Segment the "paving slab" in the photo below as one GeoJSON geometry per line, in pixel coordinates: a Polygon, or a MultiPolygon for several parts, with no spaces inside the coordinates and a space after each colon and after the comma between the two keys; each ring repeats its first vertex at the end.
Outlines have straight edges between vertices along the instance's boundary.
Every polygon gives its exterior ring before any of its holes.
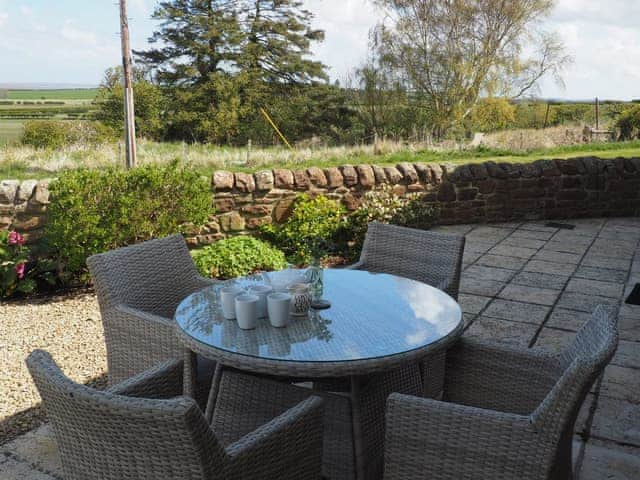
{"type": "Polygon", "coordinates": [[[632,341],[636,342],[640,342],[640,316],[633,316],[635,315],[627,316],[619,315],[618,320],[618,324],[620,339],[632,341]]]}
{"type": "Polygon", "coordinates": [[[566,292],[587,293],[617,299],[621,298],[624,288],[624,284],[620,283],[602,282],[604,281],[576,278],[572,278],[566,286],[566,292]]]}
{"type": "Polygon", "coordinates": [[[543,261],[561,264],[572,264],[576,265],[579,264],[582,258],[582,255],[571,253],[560,252],[551,250],[543,249],[538,252],[533,258],[535,260],[541,260],[543,261]]]}
{"type": "Polygon", "coordinates": [[[4,462],[0,463],[0,479],[5,480],[61,480],[61,477],[56,477],[39,471],[27,463],[21,461],[14,458],[7,458],[4,462]]]}
{"type": "Polygon", "coordinates": [[[593,267],[581,265],[574,273],[574,277],[616,283],[623,283],[627,280],[628,272],[625,270],[618,270],[609,268],[593,267]]]}
{"type": "Polygon", "coordinates": [[[0,447],[0,451],[26,462],[40,470],[49,474],[53,474],[62,475],[62,467],[58,453],[58,449],[53,431],[50,425],[46,424],[0,447]]]}
{"type": "Polygon", "coordinates": [[[512,321],[537,325],[542,324],[550,310],[549,306],[538,305],[507,300],[496,299],[486,308],[483,314],[484,316],[512,321]]]}
{"type": "Polygon", "coordinates": [[[493,242],[489,243],[480,241],[475,241],[467,240],[465,244],[465,252],[469,252],[481,254],[485,253],[494,247],[498,242],[493,242]]]}
{"type": "Polygon", "coordinates": [[[555,302],[560,294],[560,291],[556,290],[519,285],[511,283],[507,286],[499,293],[498,298],[509,300],[542,305],[552,306],[555,302]]]}
{"type": "Polygon", "coordinates": [[[568,281],[570,277],[559,275],[554,275],[542,273],[524,271],[517,274],[511,281],[512,284],[543,288],[555,290],[562,290],[568,281]]]}
{"type": "Polygon", "coordinates": [[[534,345],[534,348],[543,350],[555,354],[563,353],[572,343],[575,337],[575,333],[567,331],[544,327],[539,334],[534,345]]]}
{"type": "Polygon", "coordinates": [[[489,253],[495,255],[500,255],[519,258],[528,259],[535,255],[537,251],[536,249],[520,247],[516,247],[507,245],[500,244],[489,250],[489,253]]]}
{"type": "Polygon", "coordinates": [[[592,313],[598,305],[605,305],[618,306],[618,300],[614,298],[566,291],[560,296],[557,306],[561,308],[592,313]]]}
{"type": "Polygon", "coordinates": [[[640,343],[621,339],[619,342],[618,348],[614,357],[611,363],[619,366],[640,369],[640,343]]]}
{"type": "Polygon", "coordinates": [[[601,396],[598,400],[592,423],[591,435],[603,439],[634,446],[640,447],[640,405],[617,399],[609,398],[601,396]]]}
{"type": "Polygon", "coordinates": [[[478,259],[476,263],[480,265],[504,269],[515,270],[520,270],[527,263],[527,259],[488,254],[485,254],[478,259]]]}
{"type": "Polygon", "coordinates": [[[593,267],[605,268],[612,269],[623,270],[628,271],[631,263],[631,259],[612,257],[606,257],[599,255],[593,255],[588,252],[582,261],[581,265],[593,267]]]}
{"type": "Polygon", "coordinates": [[[478,295],[488,297],[494,297],[505,287],[506,283],[489,280],[484,280],[463,276],[460,286],[460,291],[461,293],[478,295]]]}
{"type": "Polygon", "coordinates": [[[511,238],[525,238],[541,240],[548,240],[555,235],[555,231],[542,231],[523,229],[518,229],[511,234],[511,238]]]}
{"type": "Polygon", "coordinates": [[[545,261],[537,259],[533,259],[524,266],[524,270],[534,272],[568,276],[573,274],[576,269],[576,265],[572,264],[558,263],[545,261]]]}
{"type": "Polygon", "coordinates": [[[632,447],[627,447],[607,442],[588,442],[584,452],[584,457],[578,478],[581,480],[638,480],[638,473],[640,470],[640,449],[632,447]]]}
{"type": "Polygon", "coordinates": [[[474,265],[464,270],[463,277],[467,277],[484,280],[507,282],[517,273],[512,270],[505,269],[480,265],[474,265]]]}
{"type": "Polygon", "coordinates": [[[574,254],[583,255],[589,249],[588,245],[584,245],[561,241],[550,241],[546,242],[542,250],[547,251],[551,251],[574,254]]]}
{"type": "Polygon", "coordinates": [[[591,319],[591,312],[580,312],[556,307],[552,312],[545,324],[546,327],[574,332],[577,332],[585,323],[591,319]]]}
{"type": "Polygon", "coordinates": [[[463,312],[466,313],[476,314],[480,313],[491,300],[491,298],[478,295],[460,294],[458,300],[463,312]]]}
{"type": "Polygon", "coordinates": [[[640,404],[640,370],[612,365],[610,365],[606,368],[600,390],[601,396],[613,398],[626,401],[635,404],[640,404]]]}
{"type": "Polygon", "coordinates": [[[557,232],[551,239],[552,241],[585,246],[589,246],[593,243],[594,237],[588,236],[578,235],[568,231],[564,230],[557,232]]]}
{"type": "Polygon", "coordinates": [[[501,245],[511,246],[518,247],[523,247],[537,250],[545,246],[546,241],[537,239],[525,238],[511,236],[504,239],[501,243],[501,245]]]}
{"type": "Polygon", "coordinates": [[[529,342],[536,332],[537,328],[535,325],[480,316],[478,316],[465,333],[465,336],[481,338],[485,340],[519,346],[524,348],[528,347],[529,342]]]}

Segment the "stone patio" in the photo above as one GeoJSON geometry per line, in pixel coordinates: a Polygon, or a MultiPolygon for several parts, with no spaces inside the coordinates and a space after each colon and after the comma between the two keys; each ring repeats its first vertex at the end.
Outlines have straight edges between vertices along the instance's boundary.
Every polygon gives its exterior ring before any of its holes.
{"type": "MultiPolygon", "coordinates": [[[[580,480],[613,479],[638,479],[640,470],[640,306],[624,305],[624,300],[634,285],[640,282],[640,218],[567,220],[575,229],[548,228],[544,223],[503,223],[499,224],[438,227],[437,231],[464,234],[467,239],[460,299],[467,327],[466,334],[531,348],[543,348],[557,353],[568,343],[597,304],[619,306],[620,346],[614,359],[587,399],[576,426],[575,439],[575,469],[580,480]]],[[[41,480],[60,479],[60,467],[49,427],[44,426],[0,447],[0,477],[4,480],[24,479],[41,480]]]]}

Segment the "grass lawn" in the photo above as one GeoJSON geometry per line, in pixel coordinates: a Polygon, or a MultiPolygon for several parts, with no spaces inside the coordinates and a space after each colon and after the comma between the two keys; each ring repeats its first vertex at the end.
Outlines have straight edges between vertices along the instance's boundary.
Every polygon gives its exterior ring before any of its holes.
{"type": "MultiPolygon", "coordinates": [[[[295,169],[313,166],[325,167],[349,164],[364,164],[395,165],[402,162],[419,163],[466,163],[487,161],[521,163],[540,159],[567,158],[585,156],[596,156],[602,158],[629,157],[640,157],[640,141],[608,143],[596,143],[519,152],[493,149],[483,147],[451,151],[440,151],[417,149],[396,144],[385,154],[375,155],[371,146],[348,147],[338,147],[316,150],[303,149],[292,152],[278,147],[257,149],[248,152],[246,148],[221,147],[209,145],[190,145],[182,143],[158,143],[141,140],[138,145],[138,160],[140,164],[165,164],[175,159],[193,167],[204,175],[209,175],[216,170],[225,170],[251,172],[282,167],[295,169]]],[[[61,171],[82,167],[99,168],[124,164],[124,150],[121,144],[113,143],[100,146],[74,147],[49,151],[14,145],[0,146],[0,179],[16,178],[20,179],[53,177],[61,171]]]]}

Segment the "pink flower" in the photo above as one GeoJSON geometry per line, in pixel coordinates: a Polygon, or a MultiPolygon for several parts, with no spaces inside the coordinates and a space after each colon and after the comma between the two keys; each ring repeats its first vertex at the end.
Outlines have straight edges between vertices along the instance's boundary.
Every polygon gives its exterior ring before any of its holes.
{"type": "Polygon", "coordinates": [[[25,274],[25,263],[20,263],[16,265],[15,270],[19,279],[23,279],[25,274]]]}
{"type": "Polygon", "coordinates": [[[8,244],[11,245],[17,245],[22,246],[25,242],[24,237],[16,231],[13,231],[9,233],[8,240],[8,244]]]}

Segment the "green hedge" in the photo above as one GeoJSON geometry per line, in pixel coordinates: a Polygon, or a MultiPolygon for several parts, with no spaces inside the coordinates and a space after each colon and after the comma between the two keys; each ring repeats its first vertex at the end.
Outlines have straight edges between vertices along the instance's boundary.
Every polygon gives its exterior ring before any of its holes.
{"type": "Polygon", "coordinates": [[[44,238],[45,244],[67,277],[76,277],[85,273],[85,261],[88,256],[127,245],[183,231],[191,224],[203,225],[212,211],[212,199],[208,181],[196,172],[180,167],[174,163],[166,167],[146,166],[130,170],[114,168],[103,170],[91,170],[85,169],[65,172],[50,186],[51,198],[44,238]]]}
{"type": "Polygon", "coordinates": [[[33,120],[25,123],[24,128],[24,132],[21,140],[23,144],[42,149],[55,149],[70,145],[79,144],[88,145],[95,144],[99,144],[112,139],[114,134],[112,130],[97,122],[53,120],[33,120]]]}

